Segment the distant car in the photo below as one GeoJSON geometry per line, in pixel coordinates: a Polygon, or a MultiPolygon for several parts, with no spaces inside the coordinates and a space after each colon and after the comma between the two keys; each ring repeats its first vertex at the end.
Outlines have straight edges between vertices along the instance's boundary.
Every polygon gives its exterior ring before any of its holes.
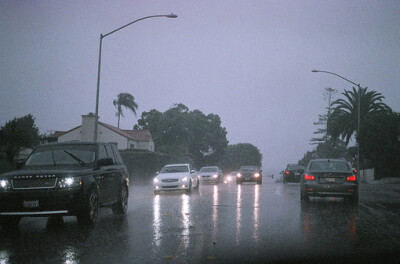
{"type": "Polygon", "coordinates": [[[305,168],[303,165],[295,164],[288,164],[283,174],[283,183],[292,182],[300,182],[302,172],[303,173],[305,169],[305,168]]]}
{"type": "Polygon", "coordinates": [[[158,194],[161,190],[162,191],[183,190],[187,192],[191,192],[192,188],[198,188],[200,183],[196,170],[189,164],[171,164],[163,167],[153,180],[154,194],[158,194]]]}
{"type": "Polygon", "coordinates": [[[312,196],[329,197],[344,197],[353,202],[358,202],[358,178],[351,166],[347,161],[336,159],[314,159],[309,162],[301,179],[301,200],[306,201],[312,196]]]}
{"type": "Polygon", "coordinates": [[[208,167],[203,167],[199,170],[198,175],[202,183],[212,183],[217,184],[217,183],[222,181],[222,172],[218,166],[206,166],[208,167]]]}
{"type": "Polygon", "coordinates": [[[20,221],[21,217],[34,216],[75,215],[80,224],[94,224],[97,220],[99,207],[111,207],[115,214],[126,214],[128,205],[129,185],[128,172],[115,145],[106,143],[80,142],[72,142],[70,143],[52,143],[36,147],[19,170],[0,175],[0,224],[4,227],[16,227],[20,221]]]}
{"type": "Polygon", "coordinates": [[[224,176],[224,183],[228,183],[233,182],[236,180],[237,172],[235,171],[233,172],[232,172],[224,176]]]}
{"type": "Polygon", "coordinates": [[[241,166],[240,169],[237,174],[236,181],[237,184],[241,184],[244,182],[255,182],[258,184],[262,184],[262,170],[257,166],[241,166]]]}

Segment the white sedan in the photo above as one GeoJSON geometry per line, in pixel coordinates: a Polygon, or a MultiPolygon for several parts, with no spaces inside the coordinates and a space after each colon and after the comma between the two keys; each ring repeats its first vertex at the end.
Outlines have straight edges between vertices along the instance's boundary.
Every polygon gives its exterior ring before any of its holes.
{"type": "Polygon", "coordinates": [[[171,164],[163,167],[160,172],[158,172],[156,176],[153,180],[154,194],[158,194],[161,191],[180,190],[184,190],[191,193],[192,188],[198,188],[200,183],[199,184],[199,179],[197,175],[197,171],[189,164],[171,164]]]}

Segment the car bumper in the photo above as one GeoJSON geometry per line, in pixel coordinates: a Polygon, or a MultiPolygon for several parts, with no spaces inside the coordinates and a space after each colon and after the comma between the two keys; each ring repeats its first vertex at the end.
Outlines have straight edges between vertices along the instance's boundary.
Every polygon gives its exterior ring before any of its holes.
{"type": "Polygon", "coordinates": [[[167,191],[184,190],[188,190],[189,188],[189,183],[187,182],[176,182],[174,183],[158,183],[153,185],[154,192],[155,191],[167,191]]]}
{"type": "Polygon", "coordinates": [[[319,196],[323,197],[327,196],[334,197],[334,196],[341,197],[352,196],[357,194],[358,192],[358,188],[357,184],[343,183],[345,184],[321,184],[316,183],[312,184],[304,184],[303,188],[303,192],[304,192],[309,196],[319,196]]]}
{"type": "Polygon", "coordinates": [[[0,193],[0,216],[9,216],[13,215],[22,216],[37,216],[60,215],[75,215],[79,213],[83,205],[82,192],[80,188],[69,189],[34,190],[16,191],[12,191],[0,193]]]}
{"type": "Polygon", "coordinates": [[[290,182],[300,182],[301,178],[300,175],[285,175],[284,178],[285,181],[290,182]]]}
{"type": "Polygon", "coordinates": [[[217,183],[218,181],[218,177],[216,178],[209,176],[201,176],[200,179],[201,182],[204,183],[217,183]]]}
{"type": "Polygon", "coordinates": [[[236,179],[237,183],[238,181],[243,182],[256,182],[261,181],[262,178],[260,177],[237,177],[236,179]]]}

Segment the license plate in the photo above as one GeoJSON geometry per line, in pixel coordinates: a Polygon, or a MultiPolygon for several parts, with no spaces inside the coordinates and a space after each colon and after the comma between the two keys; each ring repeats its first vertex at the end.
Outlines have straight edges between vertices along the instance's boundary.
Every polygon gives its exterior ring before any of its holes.
{"type": "Polygon", "coordinates": [[[326,182],[335,182],[335,179],[333,178],[326,178],[326,182]]]}
{"type": "Polygon", "coordinates": [[[39,201],[37,200],[33,200],[29,201],[24,201],[23,206],[26,208],[35,208],[39,207],[39,201]]]}

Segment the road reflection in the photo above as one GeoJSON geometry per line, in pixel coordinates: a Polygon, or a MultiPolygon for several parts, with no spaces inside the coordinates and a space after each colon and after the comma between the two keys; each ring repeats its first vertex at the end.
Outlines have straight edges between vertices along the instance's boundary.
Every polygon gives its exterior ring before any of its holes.
{"type": "Polygon", "coordinates": [[[254,225],[253,234],[253,238],[255,242],[258,242],[259,240],[259,208],[260,210],[259,203],[259,191],[260,187],[257,183],[254,188],[254,196],[253,215],[254,225]]]}
{"type": "Polygon", "coordinates": [[[242,199],[241,195],[242,195],[241,189],[241,185],[238,185],[237,188],[238,188],[237,190],[236,209],[236,244],[238,245],[240,244],[241,222],[242,217],[241,210],[241,205],[242,199]]]}
{"type": "Polygon", "coordinates": [[[160,203],[160,195],[155,195],[153,199],[153,224],[152,222],[153,230],[153,239],[155,246],[155,247],[152,249],[157,251],[153,253],[157,253],[160,246],[161,236],[161,222],[160,203]],[[156,250],[155,248],[156,246],[157,248],[156,250]]]}
{"type": "Polygon", "coordinates": [[[182,202],[181,206],[182,224],[183,225],[182,232],[182,238],[181,245],[182,243],[185,249],[189,248],[190,240],[190,235],[189,231],[190,223],[190,219],[189,217],[191,212],[190,210],[190,206],[189,202],[190,198],[189,196],[190,195],[182,194],[181,198],[182,202]]]}
{"type": "Polygon", "coordinates": [[[212,241],[216,241],[217,234],[218,230],[218,207],[219,203],[218,198],[218,187],[216,184],[213,188],[213,209],[212,216],[213,224],[212,241]]]}
{"type": "Polygon", "coordinates": [[[317,199],[302,203],[301,207],[303,237],[304,242],[312,242],[320,247],[327,244],[328,241],[336,241],[335,245],[329,247],[332,249],[342,247],[355,245],[357,243],[358,217],[358,206],[347,203],[341,199],[329,198],[324,199],[317,199]],[[318,240],[320,243],[314,243],[318,240]]]}

